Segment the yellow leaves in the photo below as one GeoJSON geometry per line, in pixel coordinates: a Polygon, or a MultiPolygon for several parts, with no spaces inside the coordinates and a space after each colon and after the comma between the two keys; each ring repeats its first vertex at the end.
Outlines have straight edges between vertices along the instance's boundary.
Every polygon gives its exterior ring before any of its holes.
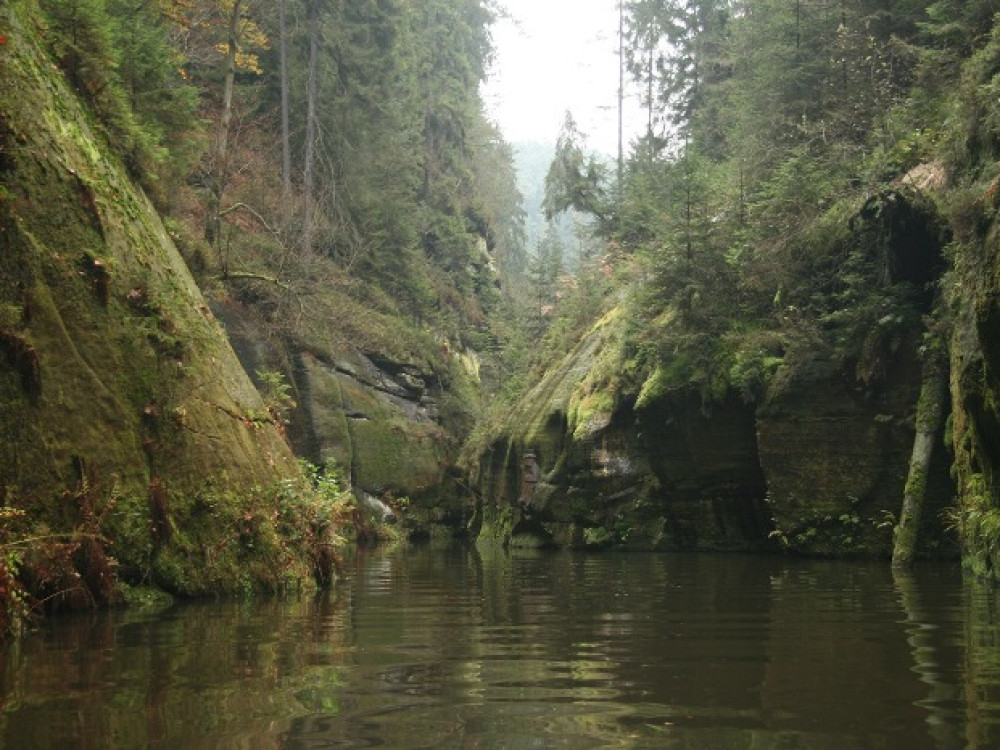
{"type": "Polygon", "coordinates": [[[241,20],[239,34],[242,46],[263,50],[269,48],[269,39],[262,29],[258,26],[256,22],[245,17],[241,20]]]}
{"type": "Polygon", "coordinates": [[[192,24],[192,20],[195,16],[195,3],[191,0],[160,0],[159,5],[164,15],[172,24],[178,28],[189,28],[192,24]]]}
{"type": "MultiPolygon", "coordinates": [[[[258,74],[262,73],[258,55],[253,50],[269,49],[269,41],[266,34],[256,22],[244,14],[248,6],[240,0],[223,0],[222,6],[230,17],[234,11],[239,13],[237,39],[236,65],[238,70],[258,74]]],[[[228,43],[216,45],[216,49],[223,55],[228,51],[228,43]]]]}
{"type": "Polygon", "coordinates": [[[160,0],[160,4],[166,17],[171,21],[189,57],[207,59],[202,55],[198,55],[195,50],[200,47],[204,51],[210,49],[223,58],[227,55],[229,44],[229,28],[235,11],[238,15],[236,40],[237,44],[236,66],[238,70],[255,74],[262,73],[258,52],[270,48],[269,39],[259,24],[250,14],[261,3],[252,3],[245,0],[160,0]]]}
{"type": "Polygon", "coordinates": [[[237,69],[256,74],[261,74],[262,70],[259,64],[259,57],[255,54],[251,54],[238,52],[236,58],[237,69]]]}
{"type": "MultiPolygon", "coordinates": [[[[257,74],[262,74],[262,69],[259,62],[259,57],[256,53],[237,51],[236,58],[236,66],[238,70],[257,74]]],[[[222,55],[227,54],[228,45],[224,43],[215,45],[216,50],[222,55]]]]}

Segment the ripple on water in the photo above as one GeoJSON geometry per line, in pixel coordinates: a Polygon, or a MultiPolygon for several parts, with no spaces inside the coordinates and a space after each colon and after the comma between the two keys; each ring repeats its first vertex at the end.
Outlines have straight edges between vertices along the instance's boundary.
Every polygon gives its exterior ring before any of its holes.
{"type": "Polygon", "coordinates": [[[0,658],[0,748],[203,748],[239,750],[347,747],[452,748],[776,748],[822,750],[993,748],[1000,746],[1000,622],[996,593],[963,584],[951,569],[933,566],[906,580],[893,578],[884,566],[709,556],[531,554],[482,558],[474,550],[426,547],[361,557],[348,582],[324,597],[268,602],[181,605],[154,616],[124,612],[54,621],[0,658]]]}

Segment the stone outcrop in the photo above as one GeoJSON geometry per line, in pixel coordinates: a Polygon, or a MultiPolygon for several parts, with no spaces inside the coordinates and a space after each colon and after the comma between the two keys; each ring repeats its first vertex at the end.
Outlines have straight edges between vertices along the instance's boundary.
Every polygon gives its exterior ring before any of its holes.
{"type": "Polygon", "coordinates": [[[1000,258],[996,250],[1000,232],[995,180],[978,206],[987,221],[962,238],[961,250],[956,257],[956,282],[949,300],[955,312],[951,343],[951,383],[952,409],[951,426],[955,457],[955,471],[960,500],[950,519],[961,536],[964,562],[976,575],[995,582],[1000,576],[1000,488],[1000,337],[1000,258]]]}
{"type": "MultiPolygon", "coordinates": [[[[757,412],[759,456],[768,491],[768,503],[780,540],[791,547],[826,554],[872,553],[887,554],[891,540],[888,533],[892,517],[899,513],[914,436],[914,414],[920,390],[920,366],[916,343],[912,340],[897,352],[882,380],[870,388],[859,382],[843,364],[814,351],[805,361],[779,372],[757,412]]],[[[924,547],[941,537],[940,513],[954,498],[954,489],[948,476],[949,459],[942,438],[935,454],[929,486],[930,508],[924,517],[924,547]]]]}
{"type": "Polygon", "coordinates": [[[422,536],[444,527],[463,533],[470,514],[467,494],[458,483],[461,476],[452,469],[458,445],[441,407],[449,398],[446,385],[458,380],[474,381],[471,359],[454,356],[431,363],[415,355],[393,357],[383,350],[366,352],[340,343],[287,337],[280,341],[268,341],[262,334],[269,326],[252,311],[228,298],[213,305],[224,325],[247,372],[281,371],[289,384],[296,405],[289,413],[288,436],[297,454],[318,466],[334,465],[343,472],[362,501],[369,497],[393,506],[400,523],[410,535],[422,536]]]}
{"type": "Polygon", "coordinates": [[[765,502],[766,484],[759,460],[753,405],[732,394],[719,404],[705,405],[695,393],[681,392],[647,402],[638,413],[638,427],[641,431],[643,448],[667,503],[667,516],[675,545],[681,548],[731,550],[760,548],[773,527],[765,502]]]}
{"type": "MultiPolygon", "coordinates": [[[[641,548],[705,550],[748,550],[787,547],[814,554],[889,554],[893,516],[899,512],[913,435],[913,412],[919,390],[919,372],[906,365],[916,359],[915,346],[900,354],[890,378],[873,390],[858,386],[840,363],[818,357],[780,373],[761,403],[748,403],[735,394],[707,405],[693,389],[670,392],[640,402],[626,394],[605,412],[589,415],[586,428],[572,421],[572,406],[607,331],[593,331],[564,363],[543,380],[508,423],[508,430],[483,453],[478,470],[481,536],[502,542],[570,546],[617,544],[641,548]],[[518,502],[523,496],[524,455],[530,453],[541,469],[530,503],[518,502]]],[[[934,552],[941,538],[940,512],[953,498],[946,452],[937,451],[931,479],[931,510],[925,515],[924,553],[934,552]]]]}
{"type": "Polygon", "coordinates": [[[585,337],[573,352],[531,391],[507,423],[509,431],[493,442],[481,459],[477,478],[480,498],[478,528],[482,538],[517,544],[568,546],[599,546],[615,544],[652,549],[759,549],[766,545],[770,524],[763,506],[764,484],[756,456],[753,409],[735,398],[705,410],[697,397],[686,393],[672,394],[636,407],[635,396],[603,394],[587,379],[603,359],[615,357],[619,320],[612,314],[585,337]],[[540,476],[529,503],[520,503],[524,456],[529,452],[538,463],[540,476]]]}

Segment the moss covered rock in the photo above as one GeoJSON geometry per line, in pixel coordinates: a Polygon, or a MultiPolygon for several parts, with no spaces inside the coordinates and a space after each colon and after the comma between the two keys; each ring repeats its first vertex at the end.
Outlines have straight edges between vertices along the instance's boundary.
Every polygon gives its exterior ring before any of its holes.
{"type": "MultiPolygon", "coordinates": [[[[463,535],[471,511],[467,491],[458,481],[459,475],[453,469],[462,428],[460,416],[473,407],[476,375],[471,352],[459,357],[440,345],[431,346],[415,331],[397,333],[395,345],[377,336],[364,336],[352,345],[336,331],[327,336],[308,328],[278,341],[266,338],[267,323],[257,318],[253,310],[226,299],[213,304],[248,372],[275,370],[285,374],[296,404],[289,414],[288,434],[297,453],[318,466],[335,465],[345,473],[355,491],[382,499],[390,505],[410,535],[428,536],[441,525],[463,535]],[[448,411],[450,403],[460,418],[448,411]]],[[[350,324],[357,328],[363,324],[355,320],[350,324]]]]}
{"type": "Polygon", "coordinates": [[[958,502],[950,518],[961,537],[964,563],[978,576],[993,581],[1000,579],[1000,483],[996,480],[1000,472],[1000,319],[1000,256],[996,250],[1000,235],[1000,215],[992,202],[977,203],[977,209],[989,208],[982,218],[985,230],[963,236],[956,255],[955,283],[951,288],[951,307],[955,311],[951,344],[951,393],[953,406],[951,425],[955,457],[954,466],[959,493],[958,502]]]}
{"type": "MultiPolygon", "coordinates": [[[[271,561],[258,566],[252,549],[241,547],[235,523],[249,511],[249,491],[299,475],[296,461],[154,210],[104,143],[101,128],[49,59],[37,35],[37,6],[18,2],[0,8],[6,42],[0,49],[0,420],[0,501],[27,510],[26,524],[41,533],[68,532],[86,523],[98,523],[125,574],[157,578],[180,592],[274,584],[278,576],[271,561]],[[89,511],[75,506],[65,493],[90,498],[89,511]]],[[[291,559],[285,571],[301,570],[291,559]]]]}
{"type": "MultiPolygon", "coordinates": [[[[695,330],[668,308],[660,317],[663,340],[641,366],[636,355],[644,336],[628,329],[628,314],[616,309],[605,317],[519,401],[478,461],[482,533],[515,544],[519,535],[556,544],[623,544],[647,547],[726,550],[783,548],[810,555],[889,555],[893,527],[902,505],[921,381],[921,350],[948,235],[934,205],[924,195],[892,189],[875,194],[832,238],[834,256],[852,258],[860,270],[854,282],[866,301],[847,304],[832,294],[823,321],[780,320],[769,330],[740,321],[715,336],[695,330]],[[528,453],[541,466],[538,481],[526,483],[528,453]]],[[[923,518],[921,554],[950,554],[941,514],[955,496],[943,434],[926,477],[928,509],[923,518]]],[[[966,377],[991,358],[989,347],[980,343],[966,377]]],[[[978,436],[993,434],[990,414],[978,417],[978,436]]],[[[991,326],[985,301],[974,316],[980,329],[991,326]]],[[[989,385],[978,390],[983,404],[993,397],[989,385]]],[[[978,326],[969,320],[969,337],[978,326]]]]}
{"type": "MultiPolygon", "coordinates": [[[[848,365],[818,348],[790,359],[774,379],[757,416],[760,462],[768,488],[768,502],[781,543],[797,551],[827,555],[890,554],[892,522],[900,510],[914,436],[914,414],[920,390],[919,335],[916,330],[889,361],[884,378],[870,387],[858,381],[848,365]]],[[[948,473],[950,460],[942,440],[933,460],[921,544],[922,553],[931,554],[942,540],[940,513],[951,501],[954,493],[948,473]]]]}
{"type": "Polygon", "coordinates": [[[479,457],[477,477],[480,494],[479,536],[509,544],[584,547],[624,546],[646,549],[753,549],[768,545],[769,519],[763,507],[764,487],[756,454],[753,409],[735,398],[706,411],[696,390],[650,392],[638,400],[641,383],[629,382],[621,345],[625,320],[618,309],[601,320],[570,354],[550,370],[510,414],[503,431],[479,457]],[[531,461],[539,465],[537,481],[527,481],[531,461]]]}

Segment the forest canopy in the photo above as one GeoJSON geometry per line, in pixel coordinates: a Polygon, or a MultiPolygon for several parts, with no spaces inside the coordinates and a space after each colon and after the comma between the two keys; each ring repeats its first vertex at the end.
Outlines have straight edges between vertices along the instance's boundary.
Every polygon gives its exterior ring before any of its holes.
{"type": "Polygon", "coordinates": [[[863,383],[875,380],[893,346],[927,314],[944,264],[939,249],[903,260],[884,257],[884,237],[857,242],[864,224],[895,210],[893,191],[949,182],[980,192],[994,177],[997,146],[991,89],[996,72],[994,18],[1000,3],[893,0],[633,0],[623,2],[622,61],[645,109],[645,131],[630,146],[617,174],[586,154],[571,119],[565,124],[546,183],[546,210],[551,216],[569,207],[592,215],[608,252],[595,254],[594,264],[614,261],[631,296],[628,354],[640,381],[654,372],[673,387],[697,386],[710,401],[735,388],[752,399],[790,350],[830,345],[863,383]]]}

